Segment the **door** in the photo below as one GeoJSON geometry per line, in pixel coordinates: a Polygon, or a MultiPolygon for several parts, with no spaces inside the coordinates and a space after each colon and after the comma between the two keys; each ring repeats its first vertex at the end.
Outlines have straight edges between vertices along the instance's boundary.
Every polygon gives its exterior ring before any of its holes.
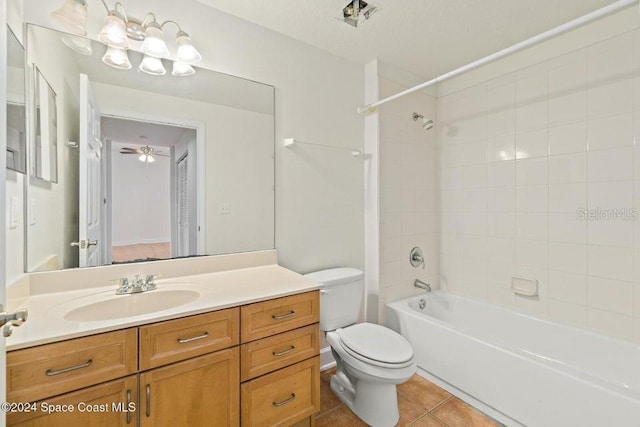
{"type": "Polygon", "coordinates": [[[166,426],[239,426],[239,347],[228,349],[151,370],[140,374],[140,400],[139,415],[141,427],[166,426]]]}
{"type": "MultiPolygon", "coordinates": [[[[4,202],[6,199],[6,158],[4,153],[6,152],[6,139],[4,136],[7,132],[6,122],[7,79],[6,80],[7,60],[7,43],[6,18],[6,0],[0,0],[0,26],[3,30],[0,34],[0,65],[0,70],[4,70],[0,74],[0,135],[4,135],[0,139],[0,152],[2,155],[0,162],[0,200],[4,202]]],[[[0,229],[0,312],[4,312],[6,305],[6,277],[7,277],[5,265],[6,259],[6,231],[4,225],[0,229]]],[[[5,338],[0,338],[0,372],[5,373],[6,369],[5,338]]],[[[6,385],[3,379],[0,383],[0,402],[6,401],[6,385]]],[[[5,220],[6,208],[0,209],[0,224],[5,225],[5,220]]],[[[0,410],[0,426],[5,426],[5,413],[0,410]]],[[[5,375],[1,375],[4,380],[5,375]]]]}
{"type": "Polygon", "coordinates": [[[88,77],[84,74],[80,74],[80,107],[79,168],[79,241],[71,244],[79,248],[79,267],[86,267],[103,265],[104,248],[103,229],[105,223],[103,216],[103,187],[102,183],[103,145],[101,140],[100,119],[100,114],[98,106],[93,95],[88,77]]]}
{"type": "Polygon", "coordinates": [[[178,247],[177,256],[185,256],[190,255],[189,250],[189,213],[190,209],[189,202],[188,174],[189,160],[188,152],[178,160],[176,168],[177,174],[177,199],[178,239],[178,247]]]}

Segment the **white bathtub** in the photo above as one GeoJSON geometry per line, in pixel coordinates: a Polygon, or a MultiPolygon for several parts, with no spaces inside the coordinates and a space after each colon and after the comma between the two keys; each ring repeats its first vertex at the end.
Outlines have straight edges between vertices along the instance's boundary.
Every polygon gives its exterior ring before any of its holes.
{"type": "Polygon", "coordinates": [[[432,379],[463,399],[477,406],[507,425],[575,427],[640,427],[640,346],[571,327],[564,326],[469,299],[441,292],[427,294],[386,304],[386,324],[406,337],[413,345],[418,365],[432,379]],[[421,298],[427,303],[423,310],[419,308],[421,298]]]}

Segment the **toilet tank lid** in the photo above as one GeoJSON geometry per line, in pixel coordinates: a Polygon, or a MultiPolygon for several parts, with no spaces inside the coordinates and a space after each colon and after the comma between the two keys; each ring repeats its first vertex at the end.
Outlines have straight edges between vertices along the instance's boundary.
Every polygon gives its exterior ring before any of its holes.
{"type": "Polygon", "coordinates": [[[326,286],[332,286],[361,280],[364,276],[363,271],[355,268],[346,267],[342,268],[336,268],[318,271],[306,274],[304,276],[326,286]]]}

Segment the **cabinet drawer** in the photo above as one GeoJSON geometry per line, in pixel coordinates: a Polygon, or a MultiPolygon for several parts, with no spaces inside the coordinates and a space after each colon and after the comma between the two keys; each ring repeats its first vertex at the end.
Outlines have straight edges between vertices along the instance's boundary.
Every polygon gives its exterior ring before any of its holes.
{"type": "Polygon", "coordinates": [[[265,374],[315,356],[319,354],[319,324],[315,324],[241,345],[241,380],[245,381],[265,374]]]}
{"type": "Polygon", "coordinates": [[[241,341],[245,343],[318,322],[319,318],[319,291],[305,293],[248,305],[241,307],[241,341]]]}
{"type": "Polygon", "coordinates": [[[134,375],[59,396],[36,403],[36,410],[28,412],[24,411],[7,414],[7,426],[12,427],[62,427],[85,426],[128,426],[132,427],[136,425],[138,385],[137,376],[134,375]],[[65,405],[73,406],[74,410],[69,412],[51,410],[50,414],[46,412],[45,403],[52,406],[65,405]]]}
{"type": "Polygon", "coordinates": [[[312,415],[320,410],[320,387],[319,356],[316,357],[242,384],[241,391],[242,412],[241,414],[242,426],[288,426],[312,415]]]}
{"type": "Polygon", "coordinates": [[[239,344],[239,308],[233,308],[214,312],[140,327],[140,370],[145,370],[230,347],[239,344]]]}
{"type": "Polygon", "coordinates": [[[28,349],[12,351],[7,354],[7,400],[14,402],[35,401],[135,373],[137,369],[137,338],[136,329],[123,330],[34,347],[28,349]]]}

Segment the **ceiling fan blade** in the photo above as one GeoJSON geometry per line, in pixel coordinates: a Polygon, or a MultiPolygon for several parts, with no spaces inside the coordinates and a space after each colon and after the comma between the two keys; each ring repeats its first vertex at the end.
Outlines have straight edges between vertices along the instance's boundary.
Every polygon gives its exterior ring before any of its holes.
{"type": "Polygon", "coordinates": [[[127,148],[125,147],[121,149],[121,152],[126,152],[124,151],[135,153],[141,153],[142,151],[138,149],[127,148]]]}
{"type": "Polygon", "coordinates": [[[133,154],[137,155],[141,153],[134,152],[124,151],[120,151],[121,154],[133,154]]]}
{"type": "Polygon", "coordinates": [[[171,157],[169,155],[163,154],[154,153],[153,156],[167,157],[171,157]]]}

